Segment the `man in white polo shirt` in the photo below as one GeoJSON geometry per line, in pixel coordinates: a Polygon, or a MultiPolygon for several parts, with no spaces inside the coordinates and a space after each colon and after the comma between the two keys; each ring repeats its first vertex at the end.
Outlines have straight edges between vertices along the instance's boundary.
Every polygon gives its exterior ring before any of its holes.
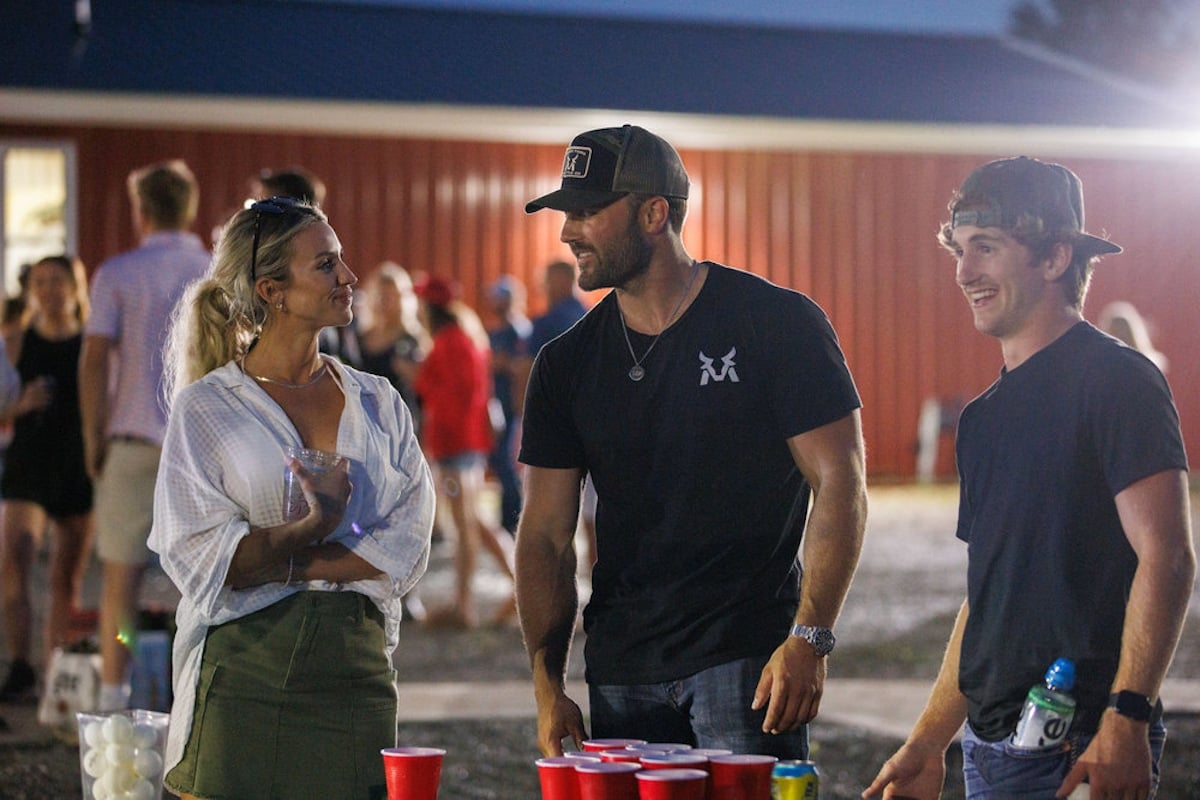
{"type": "Polygon", "coordinates": [[[129,686],[126,674],[130,658],[129,647],[136,624],[137,601],[149,552],[146,545],[151,525],[154,489],[166,419],[160,400],[163,340],[171,312],[186,286],[205,272],[211,258],[198,237],[188,231],[195,219],[198,201],[198,185],[186,163],[177,160],[149,165],[130,174],[127,184],[140,246],[102,262],[93,277],[91,295],[92,313],[87,323],[80,362],[80,399],[87,465],[96,487],[95,517],[97,553],[103,566],[100,612],[100,646],[102,661],[101,710],[115,710],[129,705],[129,686]]]}

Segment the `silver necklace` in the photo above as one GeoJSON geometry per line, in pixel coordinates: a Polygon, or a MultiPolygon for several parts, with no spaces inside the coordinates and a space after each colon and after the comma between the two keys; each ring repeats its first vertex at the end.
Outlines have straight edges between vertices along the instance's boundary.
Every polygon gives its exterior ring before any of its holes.
{"type": "Polygon", "coordinates": [[[693,272],[685,289],[662,329],[655,336],[646,350],[639,359],[636,355],[631,343],[625,319],[619,303],[617,303],[619,316],[625,341],[631,357],[634,363],[627,374],[630,379],[635,382],[641,381],[645,375],[645,369],[641,366],[665,331],[670,327],[685,300],[688,296],[699,272],[697,263],[693,260],[692,264],[693,272]]]}
{"type": "Polygon", "coordinates": [[[314,385],[324,377],[328,371],[328,364],[323,361],[321,367],[318,371],[311,379],[306,382],[296,384],[250,373],[245,370],[244,360],[241,365],[244,372],[258,382],[282,387],[288,389],[296,390],[310,387],[314,385]]]}

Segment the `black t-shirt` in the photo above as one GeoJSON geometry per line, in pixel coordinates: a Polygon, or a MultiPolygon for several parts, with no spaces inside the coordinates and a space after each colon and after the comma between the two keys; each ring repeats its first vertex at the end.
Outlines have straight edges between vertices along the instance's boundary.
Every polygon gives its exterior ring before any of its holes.
{"type": "MultiPolygon", "coordinates": [[[[596,519],[598,552],[591,598],[585,612],[587,680],[599,683],[631,684],[669,680],[738,658],[770,652],[783,640],[798,602],[799,551],[810,491],[792,458],[785,440],[846,416],[861,405],[835,335],[824,313],[808,298],[747,273],[710,263],[706,282],[688,310],[660,336],[642,364],[646,376],[638,383],[627,377],[632,364],[613,293],[607,296],[576,326],[541,349],[534,366],[527,397],[520,461],[537,467],[582,468],[592,475],[598,498],[596,519]]],[[[655,339],[629,331],[632,348],[641,357],[655,339]]]]}
{"type": "Polygon", "coordinates": [[[1149,360],[1083,321],[1020,366],[1007,373],[965,408],[958,427],[957,449],[961,494],[957,536],[968,543],[968,596],[970,611],[962,645],[959,684],[968,701],[969,724],[982,739],[996,742],[1013,731],[1026,693],[1058,656],[1073,659],[1077,669],[1076,698],[1080,708],[1104,709],[1117,666],[1126,604],[1137,560],[1120,523],[1114,497],[1134,482],[1165,470],[1188,469],[1177,415],[1166,380],[1149,360]]]}

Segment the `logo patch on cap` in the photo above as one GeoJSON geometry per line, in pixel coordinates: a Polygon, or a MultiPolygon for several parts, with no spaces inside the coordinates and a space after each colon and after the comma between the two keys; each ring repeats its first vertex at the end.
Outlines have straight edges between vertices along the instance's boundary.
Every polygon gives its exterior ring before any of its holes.
{"type": "Polygon", "coordinates": [[[567,149],[565,154],[562,173],[562,178],[582,179],[587,177],[592,151],[590,147],[572,146],[567,149]]]}

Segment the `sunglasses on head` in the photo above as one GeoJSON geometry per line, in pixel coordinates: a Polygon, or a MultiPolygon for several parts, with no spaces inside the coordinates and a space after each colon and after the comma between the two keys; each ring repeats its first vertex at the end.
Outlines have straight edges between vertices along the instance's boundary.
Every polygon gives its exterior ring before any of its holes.
{"type": "Polygon", "coordinates": [[[257,254],[260,239],[262,218],[264,214],[275,216],[280,216],[290,213],[313,214],[311,206],[289,197],[276,196],[264,200],[260,200],[249,204],[248,208],[255,213],[251,263],[251,277],[252,283],[256,280],[257,254]]]}

